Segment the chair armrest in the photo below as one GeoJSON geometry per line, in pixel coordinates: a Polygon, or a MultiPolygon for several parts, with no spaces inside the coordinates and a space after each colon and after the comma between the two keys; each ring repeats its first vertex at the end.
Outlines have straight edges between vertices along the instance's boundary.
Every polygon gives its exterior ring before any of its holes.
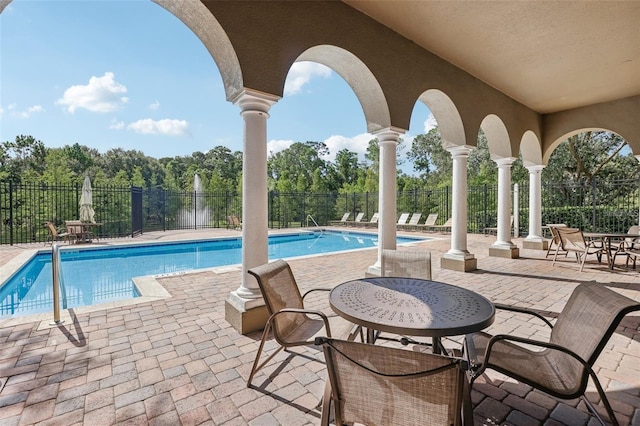
{"type": "Polygon", "coordinates": [[[498,303],[494,303],[494,308],[509,311],[526,314],[531,315],[540,319],[545,323],[551,328],[553,328],[553,324],[542,315],[525,308],[515,307],[517,306],[506,305],[498,303]]]}
{"type": "MultiPolygon", "coordinates": [[[[483,373],[490,361],[490,358],[493,347],[496,343],[503,340],[531,345],[532,346],[554,350],[567,354],[581,363],[592,377],[595,377],[595,373],[587,362],[584,360],[577,354],[569,349],[559,345],[552,343],[516,336],[503,334],[499,334],[491,337],[484,352],[482,364],[477,364],[475,359],[472,359],[473,354],[468,353],[471,375],[471,379],[474,380],[483,373]]],[[[465,352],[467,352],[468,348],[465,341],[465,352]]]]}
{"type": "Polygon", "coordinates": [[[315,291],[330,291],[333,289],[329,288],[312,288],[304,293],[302,297],[303,300],[309,294],[315,291]]]}

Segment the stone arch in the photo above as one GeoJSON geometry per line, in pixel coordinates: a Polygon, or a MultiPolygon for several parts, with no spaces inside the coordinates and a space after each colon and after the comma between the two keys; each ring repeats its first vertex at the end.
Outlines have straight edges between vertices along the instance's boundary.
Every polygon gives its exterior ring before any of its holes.
{"type": "Polygon", "coordinates": [[[225,31],[206,6],[199,0],[182,0],[178,2],[174,0],[151,0],[175,16],[189,28],[201,41],[210,53],[218,68],[221,75],[227,101],[234,101],[243,91],[243,77],[238,57],[225,31]]]}
{"type": "MultiPolygon", "coordinates": [[[[340,75],[352,88],[363,109],[367,125],[367,132],[373,133],[391,126],[389,108],[383,91],[377,79],[363,61],[347,50],[331,45],[317,45],[306,50],[296,58],[295,62],[310,61],[322,64],[330,68],[340,75]]],[[[281,85],[284,89],[284,80],[281,85]]]]}
{"type": "Polygon", "coordinates": [[[438,127],[445,147],[456,146],[463,146],[466,142],[464,125],[459,110],[448,95],[437,89],[429,89],[422,93],[419,98],[429,109],[438,123],[438,127]]]}
{"type": "MultiPolygon", "coordinates": [[[[614,133],[624,138],[624,136],[619,133],[607,128],[591,127],[581,128],[572,130],[560,136],[551,143],[547,148],[544,153],[543,160],[545,165],[547,164],[552,154],[557,146],[572,136],[582,133],[590,131],[596,131],[600,132],[605,131],[609,132],[614,133]]],[[[635,155],[638,152],[633,152],[632,144],[628,143],[629,147],[635,155]]]]}
{"type": "Polygon", "coordinates": [[[520,148],[520,153],[522,154],[523,164],[526,167],[545,164],[543,162],[541,146],[539,139],[533,131],[527,130],[523,135],[521,139],[520,148]]]}
{"type": "Polygon", "coordinates": [[[487,138],[489,150],[492,158],[509,158],[514,157],[512,153],[509,135],[508,131],[503,121],[496,114],[488,114],[483,120],[480,125],[480,126],[487,138]]]}

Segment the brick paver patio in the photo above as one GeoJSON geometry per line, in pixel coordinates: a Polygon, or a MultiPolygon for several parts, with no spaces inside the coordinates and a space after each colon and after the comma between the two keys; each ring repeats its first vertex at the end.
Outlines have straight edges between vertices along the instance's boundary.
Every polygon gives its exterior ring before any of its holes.
{"type": "MultiPolygon", "coordinates": [[[[289,362],[266,367],[255,376],[253,390],[245,386],[261,333],[241,336],[224,319],[224,300],[241,282],[238,267],[158,278],[172,297],[159,300],[86,312],[82,308],[68,313],[64,324],[50,327],[51,317],[43,320],[25,319],[15,324],[0,320],[0,425],[54,424],[59,425],[92,425],[128,424],[153,425],[204,424],[247,425],[319,425],[319,405],[325,381],[325,368],[318,350],[301,350],[308,358],[281,353],[280,359],[290,358],[289,362]],[[269,373],[279,373],[269,380],[269,373]]],[[[573,260],[563,258],[554,268],[543,251],[523,250],[521,239],[512,240],[520,247],[520,259],[488,258],[488,250],[495,237],[469,235],[469,251],[478,258],[478,270],[469,274],[439,269],[440,256],[450,248],[448,235],[433,234],[440,239],[419,244],[432,252],[434,279],[475,290],[494,301],[534,308],[552,317],[562,308],[576,284],[593,280],[640,301],[640,280],[638,272],[621,268],[609,271],[604,264],[589,262],[581,274],[573,260]]],[[[550,425],[597,425],[580,400],[562,402],[493,372],[475,382],[473,394],[475,424],[550,425]]],[[[596,369],[621,424],[640,425],[640,313],[627,317],[596,363],[596,369]]],[[[367,267],[376,261],[376,249],[291,260],[291,265],[301,288],[332,286],[346,280],[362,277],[367,267]]],[[[527,336],[544,333],[539,326],[501,313],[488,331],[517,333],[527,336]]],[[[238,234],[234,231],[209,230],[189,233],[150,233],[135,239],[169,239],[238,234]]],[[[33,246],[0,248],[0,267],[5,267],[13,258],[33,246]]],[[[597,403],[597,392],[590,388],[589,399],[597,403]]],[[[326,300],[315,298],[312,305],[326,304],[326,300]]],[[[457,345],[454,339],[444,345],[457,345]]]]}

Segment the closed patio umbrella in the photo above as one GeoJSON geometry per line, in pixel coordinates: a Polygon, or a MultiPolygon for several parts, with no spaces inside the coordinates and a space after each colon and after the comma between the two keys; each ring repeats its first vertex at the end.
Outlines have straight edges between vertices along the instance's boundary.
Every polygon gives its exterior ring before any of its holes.
{"type": "Polygon", "coordinates": [[[81,195],[80,202],[79,218],[81,222],[95,222],[94,217],[95,212],[92,206],[92,191],[90,179],[86,176],[82,187],[82,191],[81,195]]]}

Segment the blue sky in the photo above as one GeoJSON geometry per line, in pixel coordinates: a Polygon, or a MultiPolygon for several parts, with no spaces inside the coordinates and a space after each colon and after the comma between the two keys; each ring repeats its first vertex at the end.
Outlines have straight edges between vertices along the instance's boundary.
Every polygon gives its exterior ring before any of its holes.
{"type": "MultiPolygon", "coordinates": [[[[103,153],[112,148],[134,149],[156,158],[188,155],[222,145],[234,151],[242,149],[243,126],[239,108],[226,101],[221,79],[215,63],[203,45],[189,29],[166,10],[148,0],[14,0],[0,15],[0,141],[14,140],[17,135],[31,135],[51,148],[77,143],[94,148],[103,153]]],[[[297,141],[325,141],[331,150],[330,161],[342,147],[363,154],[370,139],[361,107],[349,86],[340,76],[319,64],[304,62],[297,64],[290,70],[285,88],[285,96],[271,108],[267,136],[270,152],[276,152],[297,141]]],[[[431,121],[429,110],[421,103],[416,103],[411,126],[404,138],[409,144],[414,134],[423,133],[431,121]]]]}

